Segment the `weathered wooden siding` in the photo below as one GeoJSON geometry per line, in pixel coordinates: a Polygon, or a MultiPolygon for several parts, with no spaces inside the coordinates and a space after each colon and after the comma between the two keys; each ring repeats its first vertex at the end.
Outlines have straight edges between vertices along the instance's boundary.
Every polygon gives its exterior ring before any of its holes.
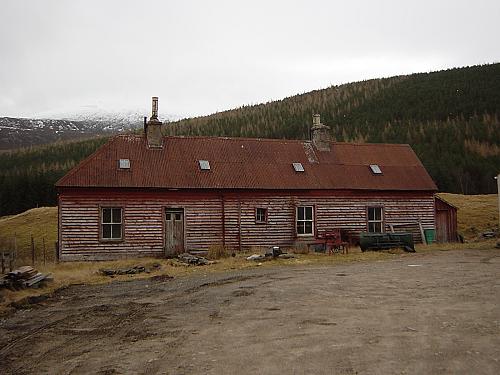
{"type": "Polygon", "coordinates": [[[206,249],[212,245],[221,243],[222,233],[220,197],[215,196],[198,198],[166,197],[155,198],[148,194],[124,194],[100,195],[91,194],[87,196],[80,194],[76,195],[62,194],[59,201],[60,209],[60,252],[62,260],[89,259],[108,259],[137,256],[162,256],[164,251],[164,211],[166,207],[175,208],[184,208],[185,222],[185,245],[187,249],[206,249]],[[123,207],[124,239],[120,242],[104,242],[99,240],[99,214],[101,206],[123,207]]]}
{"type": "Polygon", "coordinates": [[[237,193],[177,192],[160,191],[152,192],[106,190],[94,191],[80,189],[74,191],[68,190],[60,193],[60,251],[62,260],[87,259],[106,259],[133,256],[162,256],[164,251],[164,211],[166,207],[183,208],[185,213],[185,250],[206,250],[212,245],[224,245],[232,249],[246,249],[254,247],[265,247],[273,245],[292,246],[297,239],[295,233],[295,208],[302,205],[315,206],[315,232],[320,233],[332,228],[343,228],[358,232],[365,231],[367,226],[367,206],[384,206],[384,225],[420,221],[425,229],[435,228],[434,209],[434,200],[431,193],[400,193],[306,192],[241,192],[237,193]],[[99,242],[99,206],[112,206],[123,207],[124,241],[117,243],[99,242]],[[255,223],[255,211],[257,207],[268,208],[268,220],[266,224],[255,223]]]}
{"type": "Polygon", "coordinates": [[[436,242],[457,242],[458,240],[457,208],[453,206],[447,202],[436,196],[435,202],[436,214],[436,242]]]}
{"type": "MultiPolygon", "coordinates": [[[[354,232],[367,231],[367,206],[382,206],[384,210],[384,224],[387,232],[389,229],[388,224],[400,224],[421,222],[424,229],[431,229],[435,228],[433,196],[429,194],[419,197],[411,196],[388,197],[383,195],[360,196],[349,196],[327,195],[319,197],[292,195],[274,196],[226,197],[225,201],[226,213],[226,246],[237,249],[240,244],[243,249],[262,246],[267,247],[272,245],[287,246],[292,246],[297,240],[295,232],[295,207],[300,206],[314,206],[315,216],[315,233],[322,233],[333,228],[347,229],[354,232]],[[268,208],[268,220],[266,224],[255,224],[255,207],[268,208]],[[241,231],[238,230],[238,201],[241,208],[241,231]],[[238,240],[238,233],[241,233],[241,241],[238,240]]],[[[418,226],[411,226],[403,228],[412,232],[416,241],[421,242],[420,232],[418,226]]],[[[311,241],[307,237],[303,237],[305,241],[311,241]]]]}

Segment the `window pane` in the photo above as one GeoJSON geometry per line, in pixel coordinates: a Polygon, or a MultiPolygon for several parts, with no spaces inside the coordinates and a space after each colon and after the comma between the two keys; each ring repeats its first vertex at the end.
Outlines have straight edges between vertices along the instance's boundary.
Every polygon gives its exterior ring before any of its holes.
{"type": "Polygon", "coordinates": [[[373,220],[382,220],[382,207],[369,207],[368,210],[368,220],[372,221],[373,220]]]}
{"type": "Polygon", "coordinates": [[[305,216],[306,220],[312,220],[313,210],[313,208],[311,207],[305,207],[306,214],[305,216]]]}
{"type": "Polygon", "coordinates": [[[297,225],[297,234],[304,234],[304,222],[298,222],[297,225]]]}
{"type": "Polygon", "coordinates": [[[110,223],[111,221],[111,209],[107,208],[103,208],[102,211],[102,222],[105,223],[110,223]]]}
{"type": "Polygon", "coordinates": [[[113,223],[121,223],[121,208],[114,208],[116,209],[112,209],[112,217],[113,223]]]}
{"type": "Polygon", "coordinates": [[[181,214],[180,213],[176,213],[175,215],[175,219],[176,221],[180,221],[181,219],[181,214]]]}
{"type": "Polygon", "coordinates": [[[382,223],[380,222],[369,222],[368,225],[368,231],[374,233],[382,233],[382,223]]]}
{"type": "Polygon", "coordinates": [[[300,220],[304,220],[304,207],[298,207],[297,210],[297,219],[300,220]]]}
{"type": "Polygon", "coordinates": [[[313,230],[312,232],[312,225],[313,227],[312,221],[306,221],[308,222],[304,222],[305,226],[305,230],[304,233],[307,234],[312,234],[313,230]]]}
{"type": "Polygon", "coordinates": [[[121,238],[121,225],[119,224],[114,224],[110,227],[112,227],[112,237],[113,239],[117,239],[121,238]]]}
{"type": "Polygon", "coordinates": [[[257,208],[256,211],[256,221],[263,222],[265,222],[266,218],[265,219],[266,213],[266,209],[262,208],[257,208]]]}
{"type": "Polygon", "coordinates": [[[107,224],[103,224],[102,227],[102,237],[103,239],[107,239],[111,238],[111,225],[107,224]]]}
{"type": "Polygon", "coordinates": [[[373,207],[369,207],[368,210],[368,220],[374,220],[375,216],[374,209],[373,207]]]}
{"type": "Polygon", "coordinates": [[[171,220],[171,214],[170,213],[166,213],[166,220],[169,221],[171,220]]]}

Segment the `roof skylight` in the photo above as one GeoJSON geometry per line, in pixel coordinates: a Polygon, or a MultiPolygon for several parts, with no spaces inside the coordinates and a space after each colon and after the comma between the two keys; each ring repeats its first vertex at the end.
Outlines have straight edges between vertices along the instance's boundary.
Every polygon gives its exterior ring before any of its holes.
{"type": "Polygon", "coordinates": [[[302,164],[298,162],[296,162],[292,163],[292,164],[295,171],[296,172],[303,172],[305,171],[303,166],[302,164]]]}
{"type": "Polygon", "coordinates": [[[119,168],[122,169],[130,169],[130,160],[128,159],[119,159],[119,168]]]}
{"type": "Polygon", "coordinates": [[[201,170],[210,170],[210,164],[208,160],[199,160],[199,165],[201,170]]]}
{"type": "Polygon", "coordinates": [[[375,164],[371,164],[373,165],[370,165],[370,170],[371,168],[372,173],[377,174],[382,174],[382,172],[379,166],[380,165],[375,164]]]}

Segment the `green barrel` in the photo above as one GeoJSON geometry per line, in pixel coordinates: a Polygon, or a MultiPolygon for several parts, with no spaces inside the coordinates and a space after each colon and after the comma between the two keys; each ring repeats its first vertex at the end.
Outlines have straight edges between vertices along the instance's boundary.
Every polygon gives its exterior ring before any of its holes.
{"type": "Polygon", "coordinates": [[[434,242],[435,240],[435,230],[433,229],[425,229],[424,232],[425,237],[427,245],[428,244],[430,244],[434,242]]]}

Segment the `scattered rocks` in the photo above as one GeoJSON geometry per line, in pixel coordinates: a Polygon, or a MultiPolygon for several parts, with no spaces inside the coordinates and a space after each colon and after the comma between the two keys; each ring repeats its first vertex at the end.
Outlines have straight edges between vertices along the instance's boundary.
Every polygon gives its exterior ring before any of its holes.
{"type": "Polygon", "coordinates": [[[274,259],[278,258],[281,259],[286,259],[295,258],[295,256],[282,251],[279,247],[275,246],[274,246],[266,250],[265,254],[254,254],[246,258],[247,260],[252,261],[262,261],[274,259]]]}
{"type": "Polygon", "coordinates": [[[283,253],[280,248],[281,247],[276,246],[272,246],[266,251],[265,256],[267,257],[271,257],[275,258],[283,254],[283,253]]]}
{"type": "Polygon", "coordinates": [[[252,261],[258,261],[265,260],[265,255],[254,254],[246,258],[247,260],[252,261]]]}
{"type": "Polygon", "coordinates": [[[182,262],[191,265],[207,265],[215,263],[215,262],[209,260],[203,257],[194,255],[187,253],[183,253],[177,256],[177,258],[182,262]]]}
{"type": "Polygon", "coordinates": [[[487,231],[482,233],[482,237],[487,238],[494,238],[495,236],[495,232],[491,231],[487,231]]]}

